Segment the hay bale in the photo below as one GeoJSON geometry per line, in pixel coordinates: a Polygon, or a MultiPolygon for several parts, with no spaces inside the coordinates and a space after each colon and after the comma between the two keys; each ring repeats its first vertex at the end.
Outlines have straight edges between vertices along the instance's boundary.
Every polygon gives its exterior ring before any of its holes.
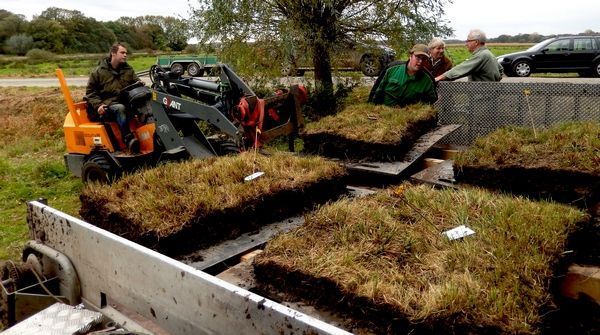
{"type": "Polygon", "coordinates": [[[436,111],[431,105],[417,104],[401,108],[365,103],[348,104],[341,112],[334,115],[325,117],[315,122],[308,123],[302,136],[304,143],[304,151],[330,157],[355,160],[380,161],[394,161],[402,158],[418,138],[436,125],[436,111]]]}
{"type": "Polygon", "coordinates": [[[531,128],[513,127],[502,128],[476,141],[470,148],[458,155],[455,161],[455,178],[462,183],[472,184],[494,189],[518,193],[534,197],[550,198],[569,203],[576,202],[580,205],[588,206],[600,200],[600,122],[587,121],[558,124],[548,129],[537,130],[537,135],[531,128]]]}
{"type": "Polygon", "coordinates": [[[344,192],[344,183],[339,181],[345,176],[345,171],[339,164],[317,157],[301,157],[285,153],[278,153],[269,157],[258,155],[255,162],[253,153],[244,153],[239,155],[167,164],[139,173],[123,177],[112,185],[91,184],[84,189],[80,197],[82,204],[80,214],[88,222],[139,243],[168,254],[175,254],[195,250],[226,239],[234,238],[245,232],[256,230],[259,226],[291,215],[313,204],[326,201],[344,192]],[[263,171],[264,175],[250,182],[244,182],[244,178],[254,171],[263,171]]]}
{"type": "Polygon", "coordinates": [[[549,289],[554,266],[564,250],[567,237],[587,216],[574,208],[562,204],[534,202],[521,198],[497,196],[480,189],[436,190],[428,186],[408,187],[403,186],[359,199],[343,199],[323,207],[307,216],[305,225],[270,241],[262,254],[255,259],[254,268],[262,291],[276,290],[294,294],[295,298],[329,306],[359,318],[376,333],[438,333],[442,334],[493,333],[528,333],[536,331],[542,320],[542,315],[553,302],[549,289]],[[458,241],[450,241],[440,232],[465,224],[477,233],[458,241]]]}

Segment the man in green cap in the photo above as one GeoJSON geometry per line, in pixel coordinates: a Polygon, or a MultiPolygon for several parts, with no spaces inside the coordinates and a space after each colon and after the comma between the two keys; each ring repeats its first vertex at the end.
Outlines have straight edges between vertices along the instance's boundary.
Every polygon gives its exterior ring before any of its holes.
{"type": "Polygon", "coordinates": [[[387,69],[381,81],[375,83],[369,101],[378,104],[382,104],[390,106],[404,106],[418,102],[429,103],[434,103],[437,99],[437,94],[432,76],[427,72],[426,66],[431,63],[428,47],[423,44],[415,44],[409,52],[410,56],[406,63],[393,66],[387,69]]]}

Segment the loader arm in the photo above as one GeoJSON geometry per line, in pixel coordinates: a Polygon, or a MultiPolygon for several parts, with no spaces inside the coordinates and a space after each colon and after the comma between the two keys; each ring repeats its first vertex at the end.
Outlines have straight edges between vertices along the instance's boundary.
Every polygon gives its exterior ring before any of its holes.
{"type": "Polygon", "coordinates": [[[158,92],[165,93],[173,97],[186,97],[188,101],[192,100],[200,102],[203,108],[190,108],[184,107],[185,113],[195,116],[194,112],[204,114],[207,108],[212,107],[212,111],[219,111],[221,116],[208,120],[231,136],[235,135],[224,128],[230,128],[229,125],[222,125],[223,118],[238,127],[238,133],[234,134],[241,139],[240,143],[246,147],[260,146],[264,143],[278,136],[285,135],[292,137],[298,134],[304,123],[301,107],[307,100],[307,93],[304,87],[296,85],[286,89],[280,89],[273,95],[263,99],[258,97],[246,83],[225,64],[221,64],[219,80],[214,81],[182,76],[178,73],[173,73],[155,66],[150,70],[154,89],[158,92]]]}
{"type": "Polygon", "coordinates": [[[156,124],[156,132],[167,151],[184,147],[191,157],[207,157],[216,155],[216,151],[198,126],[197,121],[205,121],[214,126],[221,131],[231,137],[234,142],[240,143],[242,132],[229,120],[224,116],[216,106],[211,106],[201,103],[154,90],[152,93],[152,112],[155,118],[156,124]]]}

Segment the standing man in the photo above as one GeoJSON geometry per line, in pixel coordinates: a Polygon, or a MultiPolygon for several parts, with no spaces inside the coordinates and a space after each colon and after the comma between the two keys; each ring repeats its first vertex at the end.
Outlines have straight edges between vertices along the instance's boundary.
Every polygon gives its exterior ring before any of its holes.
{"type": "Polygon", "coordinates": [[[486,41],[486,36],[484,32],[475,28],[469,32],[467,39],[465,43],[472,57],[459,64],[453,68],[440,75],[435,78],[436,82],[442,80],[455,80],[467,76],[469,81],[500,81],[502,76],[502,69],[495,57],[485,45],[486,41]]]}
{"type": "Polygon", "coordinates": [[[434,78],[444,73],[453,67],[452,61],[445,55],[445,42],[440,38],[435,37],[429,42],[428,47],[431,57],[432,63],[430,72],[434,78]]]}
{"type": "Polygon", "coordinates": [[[91,121],[98,121],[102,119],[107,119],[116,121],[120,128],[122,141],[129,147],[133,146],[135,139],[129,128],[125,105],[118,101],[119,95],[123,88],[140,80],[139,79],[133,69],[127,62],[127,48],[121,43],[117,42],[111,46],[108,57],[101,60],[98,66],[94,69],[90,75],[86,89],[86,96],[83,98],[89,103],[88,114],[91,121]]]}
{"type": "Polygon", "coordinates": [[[369,99],[369,102],[391,106],[404,106],[418,102],[429,103],[434,103],[437,99],[437,94],[433,80],[426,67],[430,62],[429,50],[425,44],[416,44],[409,52],[410,55],[407,63],[389,67],[380,83],[374,85],[373,92],[369,99]]]}

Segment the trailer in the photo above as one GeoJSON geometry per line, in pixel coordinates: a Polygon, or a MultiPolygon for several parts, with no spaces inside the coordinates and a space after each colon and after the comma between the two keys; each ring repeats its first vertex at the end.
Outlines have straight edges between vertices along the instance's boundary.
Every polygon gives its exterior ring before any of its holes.
{"type": "Polygon", "coordinates": [[[186,72],[193,77],[200,77],[207,75],[214,74],[213,69],[218,65],[218,59],[216,55],[204,54],[198,55],[162,55],[157,57],[156,64],[165,69],[175,72],[182,73],[186,72]]]}

